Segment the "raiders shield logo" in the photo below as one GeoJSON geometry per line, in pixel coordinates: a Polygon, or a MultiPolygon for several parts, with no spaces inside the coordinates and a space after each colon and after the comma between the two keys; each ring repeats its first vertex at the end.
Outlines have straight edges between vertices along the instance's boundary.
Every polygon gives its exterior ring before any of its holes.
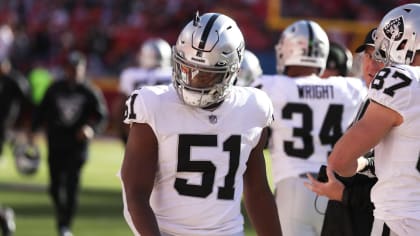
{"type": "Polygon", "coordinates": [[[386,36],[388,38],[392,40],[397,41],[401,39],[403,35],[404,31],[404,23],[403,18],[401,15],[400,17],[393,19],[384,27],[384,33],[386,36]]]}

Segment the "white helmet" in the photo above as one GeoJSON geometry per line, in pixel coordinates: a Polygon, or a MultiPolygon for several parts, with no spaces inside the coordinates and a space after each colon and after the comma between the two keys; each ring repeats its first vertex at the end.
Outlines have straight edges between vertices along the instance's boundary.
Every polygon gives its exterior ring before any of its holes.
{"type": "Polygon", "coordinates": [[[248,86],[252,84],[257,78],[261,76],[263,72],[258,58],[257,58],[255,54],[248,50],[244,50],[244,57],[239,70],[237,77],[236,85],[241,86],[248,86]]]}
{"type": "Polygon", "coordinates": [[[3,60],[8,58],[14,41],[14,34],[10,26],[5,24],[0,26],[0,61],[4,61],[3,60]]]}
{"type": "Polygon", "coordinates": [[[376,59],[386,64],[411,64],[414,58],[416,51],[420,49],[420,34],[420,22],[420,4],[406,4],[395,8],[385,15],[380,23],[376,33],[375,46],[375,59],[376,59]]]}
{"type": "Polygon", "coordinates": [[[222,101],[228,94],[232,86],[238,72],[243,55],[244,47],[244,39],[242,34],[235,21],[229,17],[222,14],[214,13],[206,13],[199,17],[198,12],[194,20],[188,23],[181,32],[179,36],[176,44],[173,48],[173,84],[181,100],[188,105],[204,108],[222,101]]]}
{"type": "Polygon", "coordinates": [[[277,72],[281,74],[285,73],[285,67],[294,65],[299,66],[315,67],[320,69],[318,75],[322,74],[326,66],[326,63],[329,51],[329,41],[326,33],[316,22],[307,20],[300,20],[287,27],[281,35],[278,44],[275,46],[277,63],[277,72]]]}
{"type": "Polygon", "coordinates": [[[31,175],[35,174],[38,170],[40,165],[40,152],[38,146],[29,144],[28,143],[16,142],[18,143],[14,144],[13,150],[13,154],[15,158],[15,162],[18,172],[24,175],[31,175]]]}
{"type": "Polygon", "coordinates": [[[149,69],[163,67],[170,67],[171,59],[171,48],[169,44],[164,40],[160,38],[153,38],[145,41],[142,45],[139,55],[139,60],[141,68],[149,69]]]}

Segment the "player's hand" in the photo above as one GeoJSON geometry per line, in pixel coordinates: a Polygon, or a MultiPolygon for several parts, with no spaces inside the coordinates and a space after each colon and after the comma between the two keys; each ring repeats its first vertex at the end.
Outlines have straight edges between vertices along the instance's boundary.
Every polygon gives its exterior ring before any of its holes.
{"type": "Polygon", "coordinates": [[[308,174],[307,175],[309,182],[304,182],[305,187],[306,187],[315,193],[321,196],[325,196],[331,200],[342,201],[343,192],[345,187],[343,183],[338,180],[335,176],[332,170],[328,167],[327,166],[327,170],[328,182],[324,183],[319,181],[315,179],[312,175],[308,174]]]}
{"type": "Polygon", "coordinates": [[[78,131],[77,135],[77,139],[81,141],[86,140],[92,139],[94,136],[94,132],[93,128],[88,125],[83,125],[79,131],[78,131]]]}

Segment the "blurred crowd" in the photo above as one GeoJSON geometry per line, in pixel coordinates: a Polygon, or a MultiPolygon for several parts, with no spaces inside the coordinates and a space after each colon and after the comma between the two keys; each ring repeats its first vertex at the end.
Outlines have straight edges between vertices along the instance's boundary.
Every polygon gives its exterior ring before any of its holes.
{"type": "Polygon", "coordinates": [[[288,1],[282,9],[282,16],[299,17],[319,17],[333,19],[342,19],[360,21],[378,21],[383,15],[383,13],[398,5],[413,2],[409,0],[363,0],[365,1],[357,0],[340,0],[328,1],[328,4],[321,0],[300,0],[296,1],[288,1]]]}
{"type": "MultiPolygon", "coordinates": [[[[175,43],[176,38],[181,26],[188,22],[196,11],[205,12],[220,12],[228,15],[236,20],[244,33],[248,49],[258,52],[271,51],[279,32],[268,28],[265,23],[267,15],[267,6],[271,0],[144,0],[140,1],[132,0],[6,0],[0,2],[0,23],[11,25],[15,34],[15,45],[11,60],[19,70],[26,74],[33,68],[37,66],[42,66],[54,72],[55,68],[60,64],[68,51],[75,49],[83,51],[88,57],[88,74],[98,76],[109,75],[113,76],[117,75],[126,67],[132,65],[134,56],[142,42],[151,37],[160,37],[165,39],[171,44],[175,43]]],[[[378,20],[385,10],[391,8],[400,1],[388,0],[384,1],[372,0],[368,1],[350,0],[339,0],[331,1],[327,4],[323,4],[318,0],[300,0],[291,2],[281,1],[282,5],[281,12],[282,16],[316,17],[320,16],[324,17],[357,20],[378,20]]]]}

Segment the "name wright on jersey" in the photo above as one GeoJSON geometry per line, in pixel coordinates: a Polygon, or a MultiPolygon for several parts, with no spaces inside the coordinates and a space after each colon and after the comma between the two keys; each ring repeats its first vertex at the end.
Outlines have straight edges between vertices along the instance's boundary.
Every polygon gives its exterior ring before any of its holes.
{"type": "Polygon", "coordinates": [[[314,99],[333,99],[334,97],[334,89],[332,85],[298,85],[297,88],[298,88],[298,92],[299,98],[314,99]]]}

